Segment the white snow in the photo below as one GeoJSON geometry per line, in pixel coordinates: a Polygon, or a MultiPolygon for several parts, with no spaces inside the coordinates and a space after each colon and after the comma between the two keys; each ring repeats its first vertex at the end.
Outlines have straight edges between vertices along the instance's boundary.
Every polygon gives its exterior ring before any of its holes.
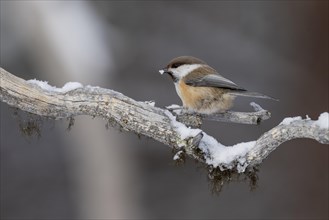
{"type": "Polygon", "coordinates": [[[182,155],[183,151],[179,151],[174,155],[173,160],[177,160],[181,158],[181,153],[182,155]]]}
{"type": "Polygon", "coordinates": [[[38,86],[44,90],[50,91],[54,91],[56,88],[57,87],[50,86],[47,81],[41,81],[34,79],[30,79],[32,80],[29,80],[26,82],[37,85],[38,86]]]}
{"type": "MultiPolygon", "coordinates": [[[[233,161],[236,160],[239,162],[237,167],[239,172],[244,172],[244,171],[248,164],[245,161],[244,157],[249,150],[255,145],[255,141],[248,142],[244,143],[240,143],[233,146],[225,146],[218,142],[217,140],[203,132],[203,137],[200,142],[199,147],[206,155],[211,155],[206,157],[206,163],[215,167],[226,168],[233,168],[233,161]]],[[[171,124],[180,135],[182,140],[183,140],[189,137],[194,137],[202,131],[199,129],[194,129],[186,127],[185,125],[181,123],[176,121],[176,117],[172,115],[169,111],[166,111],[166,115],[168,116],[171,121],[171,124]]],[[[175,155],[174,159],[180,155],[175,155]]]]}
{"type": "Polygon", "coordinates": [[[301,116],[298,116],[294,117],[288,117],[284,119],[283,120],[280,124],[281,125],[288,125],[295,121],[300,120],[302,120],[302,117],[301,116]]]}
{"type": "Polygon", "coordinates": [[[82,88],[83,86],[81,83],[77,82],[68,82],[61,88],[59,88],[49,85],[47,81],[42,81],[34,79],[26,81],[29,83],[34,84],[38,86],[44,90],[49,91],[47,92],[52,92],[65,93],[75,89],[82,88]]]}
{"type": "Polygon", "coordinates": [[[163,70],[159,70],[160,74],[163,75],[165,71],[163,70]]]}
{"type": "Polygon", "coordinates": [[[254,141],[238,143],[238,144],[231,146],[227,146],[223,145],[216,140],[212,137],[208,135],[204,134],[204,136],[199,146],[205,153],[211,155],[211,157],[206,159],[206,163],[215,167],[219,167],[219,168],[223,169],[224,167],[229,169],[233,168],[234,164],[232,162],[236,160],[239,162],[237,167],[239,172],[244,172],[244,171],[248,164],[245,161],[245,156],[255,144],[256,142],[254,141]]]}
{"type": "Polygon", "coordinates": [[[167,109],[165,112],[165,113],[169,118],[171,121],[172,126],[176,129],[177,132],[181,135],[181,139],[183,140],[189,137],[194,137],[199,133],[202,131],[199,129],[194,129],[186,127],[184,124],[177,121],[176,122],[176,117],[171,114],[167,109]]]}
{"type": "Polygon", "coordinates": [[[67,83],[63,86],[64,87],[58,89],[58,92],[65,93],[70,91],[73,90],[80,88],[84,87],[83,86],[81,83],[77,82],[69,82],[67,83]]]}
{"type": "MultiPolygon", "coordinates": [[[[329,129],[329,114],[328,112],[324,112],[319,115],[318,120],[312,121],[310,117],[307,114],[306,117],[304,120],[311,121],[316,125],[320,127],[322,129],[329,129]]],[[[288,117],[284,119],[283,120],[280,124],[281,125],[288,125],[295,121],[302,120],[302,117],[300,116],[296,116],[298,117],[288,117]]]]}
{"type": "Polygon", "coordinates": [[[183,107],[176,104],[173,104],[169,106],[166,106],[166,108],[171,110],[172,109],[180,109],[183,107]]]}
{"type": "Polygon", "coordinates": [[[322,129],[329,129],[329,114],[328,112],[324,112],[322,113],[321,113],[317,121],[313,122],[316,123],[314,124],[320,127],[322,129]]]}

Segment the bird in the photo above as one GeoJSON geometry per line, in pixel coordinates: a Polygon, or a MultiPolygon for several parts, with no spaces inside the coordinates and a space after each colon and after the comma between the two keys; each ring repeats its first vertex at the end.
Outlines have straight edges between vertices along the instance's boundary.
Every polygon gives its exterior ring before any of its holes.
{"type": "Polygon", "coordinates": [[[170,76],[174,83],[176,91],[182,102],[183,108],[189,112],[204,114],[224,113],[233,107],[234,101],[237,96],[242,96],[278,100],[274,98],[257,92],[251,92],[239,86],[235,83],[219,74],[217,71],[202,60],[191,56],[180,56],[171,60],[166,67],[159,70],[160,74],[167,74],[170,76]]]}

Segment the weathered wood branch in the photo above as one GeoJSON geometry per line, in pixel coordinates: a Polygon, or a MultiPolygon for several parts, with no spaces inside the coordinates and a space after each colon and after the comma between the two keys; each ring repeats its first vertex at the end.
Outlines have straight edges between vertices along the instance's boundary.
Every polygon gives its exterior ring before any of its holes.
{"type": "Polygon", "coordinates": [[[281,124],[273,128],[269,131],[265,133],[257,140],[255,146],[246,154],[247,161],[250,165],[254,165],[259,164],[274,150],[281,144],[287,141],[298,138],[306,138],[313,139],[323,144],[329,144],[329,133],[328,128],[322,128],[317,126],[315,122],[309,119],[305,119],[301,120],[295,120],[288,124],[281,124]]]}
{"type": "Polygon", "coordinates": [[[249,104],[253,107],[254,111],[255,112],[235,112],[229,111],[222,113],[217,113],[209,115],[205,114],[192,114],[184,113],[184,110],[180,109],[183,107],[177,108],[179,109],[170,107],[166,108],[171,111],[172,111],[173,114],[178,116],[178,120],[183,122],[183,123],[187,124],[191,123],[191,125],[196,125],[197,128],[198,123],[202,123],[201,119],[222,122],[236,123],[243,124],[251,124],[255,125],[259,124],[263,121],[268,119],[271,117],[271,113],[269,111],[265,110],[260,106],[257,104],[253,102],[249,104]]]}
{"type": "MultiPolygon", "coordinates": [[[[176,121],[176,117],[172,113],[167,110],[156,107],[146,103],[136,101],[118,92],[111,90],[97,87],[83,86],[71,90],[49,89],[43,89],[36,83],[26,81],[13,75],[1,68],[0,71],[0,100],[9,105],[34,114],[57,119],[73,117],[79,115],[87,115],[95,117],[100,117],[111,123],[115,123],[119,125],[125,130],[133,132],[150,137],[166,145],[179,150],[179,156],[183,153],[190,157],[214,167],[219,167],[222,169],[232,169],[237,168],[239,172],[243,172],[247,166],[252,166],[261,163],[277,146],[286,141],[297,138],[312,138],[324,144],[329,144],[329,135],[328,129],[324,129],[318,126],[311,120],[301,120],[285,125],[280,125],[267,132],[263,135],[255,142],[250,142],[246,147],[247,151],[241,153],[239,150],[233,157],[231,153],[231,159],[222,161],[217,158],[219,148],[225,151],[233,148],[223,146],[214,139],[201,130],[188,128],[181,123],[176,121]]],[[[253,106],[256,112],[245,113],[241,112],[228,112],[220,114],[208,116],[204,115],[187,115],[187,117],[181,117],[181,121],[186,124],[190,124],[188,121],[192,118],[200,123],[200,117],[213,120],[252,124],[257,124],[262,120],[267,120],[270,116],[269,112],[254,104],[253,106]]]]}

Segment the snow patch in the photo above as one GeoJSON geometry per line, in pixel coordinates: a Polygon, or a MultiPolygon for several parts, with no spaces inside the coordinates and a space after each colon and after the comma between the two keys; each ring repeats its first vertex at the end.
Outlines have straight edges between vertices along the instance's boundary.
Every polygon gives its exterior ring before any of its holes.
{"type": "Polygon", "coordinates": [[[39,81],[41,80],[31,79],[33,80],[28,80],[27,82],[38,86],[44,90],[48,91],[52,91],[51,92],[55,90],[56,88],[57,87],[50,86],[47,81],[39,81]]]}
{"type": "MultiPolygon", "coordinates": [[[[206,163],[215,167],[219,167],[224,169],[231,169],[234,165],[233,160],[238,162],[237,168],[239,172],[244,172],[246,167],[249,166],[244,158],[245,156],[255,144],[257,142],[253,141],[244,143],[240,143],[233,146],[226,146],[218,142],[217,140],[203,132],[203,137],[200,142],[199,147],[204,153],[206,156],[206,163]]],[[[194,137],[203,130],[189,128],[185,125],[181,123],[176,121],[176,117],[174,116],[167,110],[166,113],[170,120],[172,125],[175,129],[180,135],[182,140],[183,140],[189,137],[194,137]]],[[[180,155],[176,154],[174,157],[174,159],[178,157],[180,155]]]]}
{"type": "Polygon", "coordinates": [[[180,106],[176,104],[173,104],[169,106],[166,106],[166,109],[173,110],[178,109],[182,109],[182,106],[180,106]]]}
{"type": "Polygon", "coordinates": [[[198,129],[194,129],[186,127],[186,125],[180,122],[176,121],[176,117],[171,114],[167,109],[165,112],[165,113],[169,118],[171,122],[172,125],[175,129],[180,135],[182,140],[183,140],[189,137],[194,137],[203,130],[198,129]]]}
{"type": "Polygon", "coordinates": [[[42,89],[49,92],[53,92],[64,93],[80,88],[84,87],[83,86],[81,83],[77,82],[67,82],[62,88],[58,88],[54,86],[49,85],[47,81],[39,81],[41,80],[31,79],[33,80],[28,80],[27,82],[38,86],[42,89]]]}
{"type": "Polygon", "coordinates": [[[184,152],[182,151],[183,150],[179,151],[174,155],[173,160],[177,160],[181,158],[181,154],[184,152]]]}
{"type": "Polygon", "coordinates": [[[83,86],[81,83],[77,82],[69,82],[67,83],[63,86],[64,87],[58,89],[58,92],[64,93],[80,88],[84,87],[83,86]]]}
{"type": "Polygon", "coordinates": [[[288,125],[295,121],[300,120],[302,120],[302,117],[301,116],[298,116],[294,117],[288,117],[284,119],[283,120],[280,124],[281,125],[288,125]]]}
{"type": "MultiPolygon", "coordinates": [[[[319,115],[318,120],[312,121],[311,119],[307,114],[305,120],[314,122],[314,124],[318,126],[322,129],[329,129],[329,114],[328,112],[324,112],[319,115]]],[[[302,117],[300,116],[296,116],[298,117],[290,117],[283,119],[283,121],[279,124],[282,125],[288,125],[295,121],[302,120],[302,117]]]]}
{"type": "Polygon", "coordinates": [[[327,112],[323,112],[323,114],[322,112],[318,118],[318,120],[313,123],[318,126],[322,129],[329,129],[329,113],[327,112]]]}
{"type": "Polygon", "coordinates": [[[246,154],[250,151],[253,146],[255,145],[256,141],[244,142],[231,146],[226,146],[218,142],[212,137],[208,135],[204,134],[204,136],[199,146],[202,151],[211,156],[206,159],[206,163],[215,167],[219,167],[221,169],[232,169],[234,165],[233,161],[238,161],[238,172],[244,172],[244,171],[248,164],[245,159],[246,154]]]}

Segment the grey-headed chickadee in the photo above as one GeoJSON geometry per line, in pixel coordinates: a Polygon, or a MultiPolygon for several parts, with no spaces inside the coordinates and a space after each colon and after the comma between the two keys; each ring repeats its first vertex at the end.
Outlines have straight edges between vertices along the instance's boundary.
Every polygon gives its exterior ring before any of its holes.
{"type": "Polygon", "coordinates": [[[214,69],[201,60],[197,58],[189,56],[181,56],[171,60],[165,68],[159,71],[161,74],[166,73],[170,75],[174,82],[176,90],[183,104],[183,107],[190,111],[205,114],[209,114],[221,112],[225,112],[233,106],[233,102],[236,96],[245,96],[258,98],[275,99],[265,95],[255,92],[250,92],[222,76],[214,69]]]}

